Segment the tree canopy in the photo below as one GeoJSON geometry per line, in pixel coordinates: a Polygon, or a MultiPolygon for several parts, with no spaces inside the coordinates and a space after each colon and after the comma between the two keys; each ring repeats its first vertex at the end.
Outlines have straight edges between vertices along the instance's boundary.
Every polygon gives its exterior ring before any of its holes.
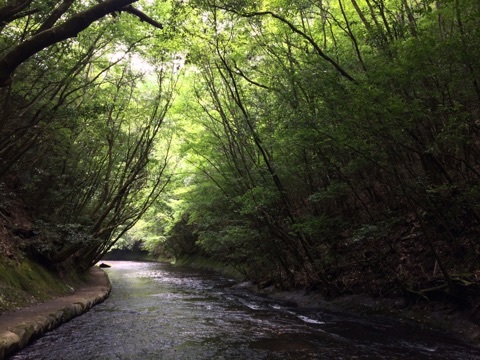
{"type": "MultiPolygon", "coordinates": [[[[136,16],[154,26],[161,29],[162,25],[131,5],[139,0],[111,0],[101,1],[84,9],[72,10],[75,0],[66,0],[57,4],[53,1],[46,6],[30,0],[13,0],[0,10],[0,21],[4,27],[14,21],[33,14],[37,15],[36,22],[28,32],[24,33],[25,37],[6,52],[0,60],[0,86],[4,86],[9,83],[16,68],[25,61],[45,48],[70,38],[76,37],[79,33],[87,28],[94,22],[110,14],[117,12],[127,12],[136,16]],[[65,21],[60,19],[65,16],[65,21]]],[[[79,5],[83,7],[89,2],[83,2],[79,5]]]]}
{"type": "Polygon", "coordinates": [[[30,255],[58,265],[72,260],[85,269],[125,237],[141,241],[153,252],[176,258],[193,254],[205,256],[236,268],[250,279],[283,287],[316,287],[329,296],[362,291],[377,295],[406,293],[425,298],[439,291],[454,297],[478,280],[480,213],[479,120],[480,108],[480,3],[476,0],[393,0],[251,1],[233,2],[217,0],[171,1],[44,1],[12,0],[0,9],[0,103],[0,215],[12,223],[11,207],[23,203],[32,222],[29,226],[11,225],[10,235],[36,230],[18,241],[30,255]]]}

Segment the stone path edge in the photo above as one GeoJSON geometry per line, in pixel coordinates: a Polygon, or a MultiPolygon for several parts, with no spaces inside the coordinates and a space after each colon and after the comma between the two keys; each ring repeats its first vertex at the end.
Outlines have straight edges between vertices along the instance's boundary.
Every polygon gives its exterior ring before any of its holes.
{"type": "Polygon", "coordinates": [[[55,328],[77,316],[81,315],[89,310],[95,305],[103,301],[109,296],[111,289],[111,285],[108,277],[106,273],[98,267],[92,267],[87,274],[87,280],[85,284],[76,290],[73,294],[48,301],[44,303],[35,305],[10,313],[0,316],[0,360],[5,359],[26,346],[31,341],[37,338],[46,332],[55,328]]]}

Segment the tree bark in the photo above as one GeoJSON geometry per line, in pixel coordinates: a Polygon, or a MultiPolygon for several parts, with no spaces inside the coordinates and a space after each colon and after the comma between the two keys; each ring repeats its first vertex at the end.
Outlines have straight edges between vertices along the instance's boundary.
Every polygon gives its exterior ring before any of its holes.
{"type": "Polygon", "coordinates": [[[150,18],[145,14],[138,10],[134,9],[131,4],[139,0],[106,0],[84,11],[77,13],[63,23],[54,27],[48,28],[43,31],[37,33],[14,48],[0,59],[0,87],[8,86],[12,82],[12,77],[17,67],[32,56],[51,45],[77,36],[82,31],[89,27],[94,22],[109,14],[120,11],[124,11],[132,14],[158,28],[162,28],[161,24],[150,18]]]}
{"type": "Polygon", "coordinates": [[[61,17],[71,6],[75,0],[64,0],[50,15],[43,23],[40,27],[35,33],[39,33],[54,26],[55,24],[61,17]]]}
{"type": "Polygon", "coordinates": [[[16,18],[16,15],[20,12],[28,7],[32,1],[33,0],[15,0],[13,1],[12,1],[8,4],[0,8],[0,26],[3,26],[8,23],[13,19],[11,18],[16,18]]]}

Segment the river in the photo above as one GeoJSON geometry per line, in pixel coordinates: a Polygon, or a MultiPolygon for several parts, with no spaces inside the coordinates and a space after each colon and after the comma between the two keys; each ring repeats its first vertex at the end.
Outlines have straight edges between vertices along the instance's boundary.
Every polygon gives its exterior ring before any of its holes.
{"type": "Polygon", "coordinates": [[[467,360],[480,359],[480,349],[469,346],[444,334],[423,330],[415,326],[377,317],[354,316],[303,308],[296,308],[283,303],[259,296],[233,286],[235,282],[216,273],[195,270],[162,263],[130,262],[111,261],[112,268],[106,269],[113,286],[112,293],[106,301],[96,306],[87,313],[48,333],[14,356],[13,360],[56,360],[123,359],[127,360],[167,359],[227,359],[283,359],[456,359],[467,360]]]}

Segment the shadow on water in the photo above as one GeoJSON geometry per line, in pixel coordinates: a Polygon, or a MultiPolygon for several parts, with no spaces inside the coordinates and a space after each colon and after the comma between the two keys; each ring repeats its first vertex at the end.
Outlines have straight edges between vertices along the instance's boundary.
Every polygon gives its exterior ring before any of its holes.
{"type": "Polygon", "coordinates": [[[38,359],[72,360],[103,359],[289,359],[456,359],[468,360],[480,359],[480,350],[457,341],[443,334],[429,331],[387,319],[358,317],[304,308],[295,308],[283,303],[249,293],[245,290],[233,288],[234,281],[215,273],[175,267],[168,264],[133,262],[111,262],[112,268],[107,269],[113,288],[111,295],[105,302],[95,307],[89,312],[50,332],[14,356],[13,360],[38,359]]]}

